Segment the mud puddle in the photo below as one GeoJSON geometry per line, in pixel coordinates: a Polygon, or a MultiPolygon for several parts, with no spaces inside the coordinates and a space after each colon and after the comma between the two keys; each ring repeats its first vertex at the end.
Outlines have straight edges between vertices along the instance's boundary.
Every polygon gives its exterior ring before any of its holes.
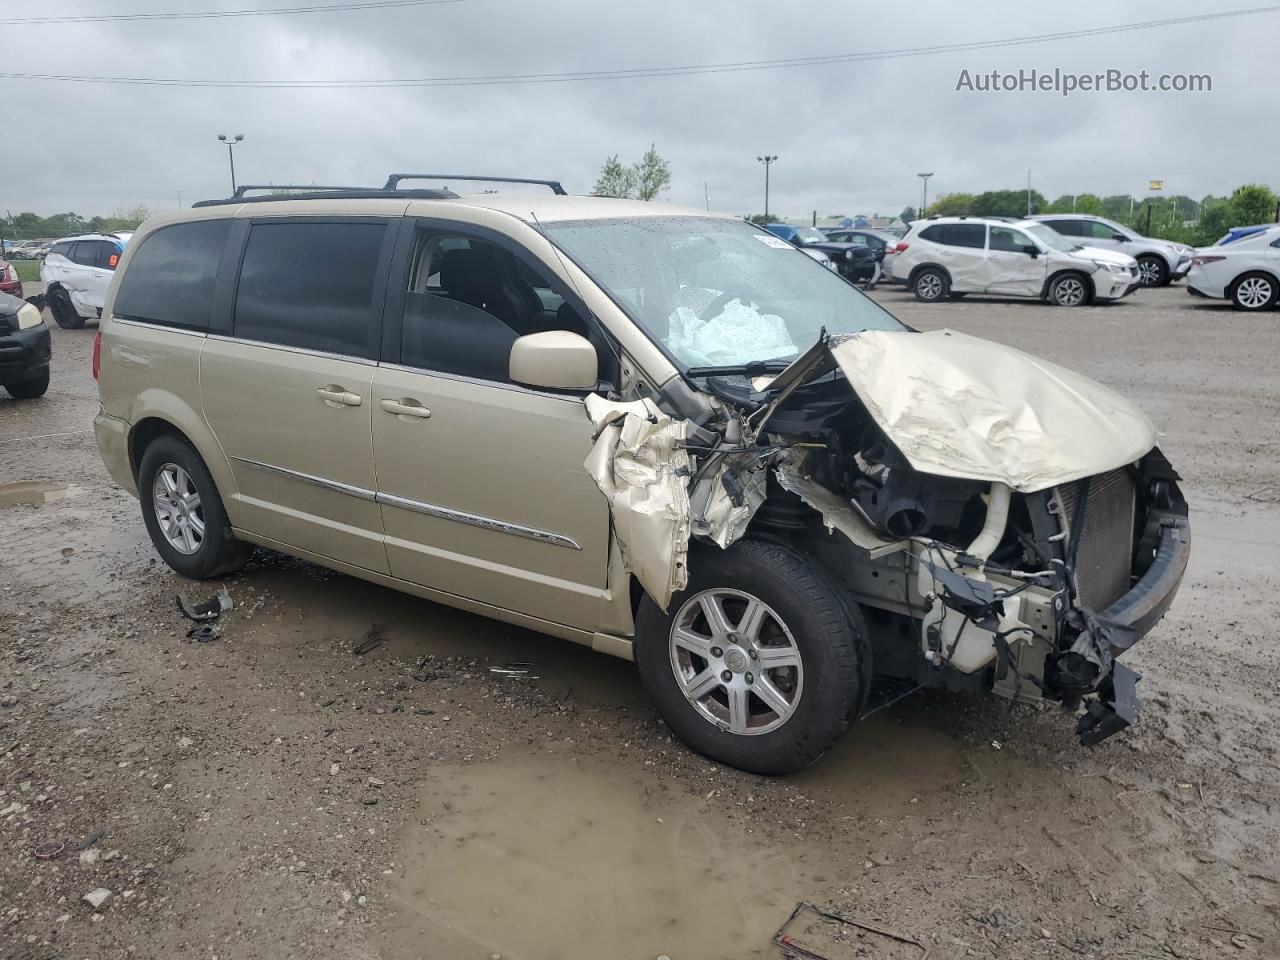
{"type": "Polygon", "coordinates": [[[34,481],[22,481],[13,483],[0,484],[0,508],[19,506],[40,506],[77,495],[82,491],[74,485],[34,481]]]}
{"type": "Polygon", "coordinates": [[[511,749],[490,763],[438,771],[424,791],[421,808],[399,854],[391,903],[398,912],[384,941],[387,956],[480,959],[497,953],[508,960],[631,958],[743,958],[776,956],[769,942],[807,888],[805,860],[820,851],[792,850],[765,842],[731,800],[690,796],[686,789],[562,749],[511,749]]]}

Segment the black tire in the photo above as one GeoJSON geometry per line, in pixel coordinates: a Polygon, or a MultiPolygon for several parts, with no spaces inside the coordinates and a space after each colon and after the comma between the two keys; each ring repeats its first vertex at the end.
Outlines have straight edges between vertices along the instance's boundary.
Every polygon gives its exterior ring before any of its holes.
{"type": "Polygon", "coordinates": [[[243,567],[252,554],[253,546],[235,538],[215,484],[205,464],[193,447],[184,438],[166,433],[148,445],[142,455],[138,476],[139,496],[144,522],[154,545],[167,564],[179,574],[194,579],[209,579],[227,575],[243,567]],[[180,467],[190,478],[199,496],[199,510],[204,525],[203,539],[193,553],[185,554],[174,547],[162,532],[153,494],[157,473],[171,464],[180,467]]]}
{"type": "Polygon", "coordinates": [[[944,270],[934,267],[926,267],[917,272],[913,278],[912,288],[917,300],[928,303],[934,303],[947,299],[950,295],[950,278],[944,270]]]}
{"type": "Polygon", "coordinates": [[[1088,305],[1092,297],[1089,279],[1082,274],[1074,272],[1065,272],[1056,276],[1050,281],[1046,295],[1048,302],[1056,306],[1075,307],[1088,305]]]}
{"type": "MultiPolygon", "coordinates": [[[[790,773],[813,763],[845,733],[865,704],[872,668],[868,633],[859,608],[815,562],[784,545],[758,540],[743,540],[722,551],[715,547],[691,553],[688,588],[674,596],[665,614],[646,596],[641,602],[637,623],[636,662],[644,684],[665,722],[682,741],[704,756],[749,772],[772,775],[790,773]],[[791,715],[773,729],[753,734],[729,732],[727,721],[715,722],[688,699],[677,679],[670,636],[684,607],[714,588],[746,593],[766,604],[790,633],[799,656],[803,679],[791,715]]],[[[746,698],[757,719],[780,718],[753,694],[746,698]]],[[[740,628],[742,612],[724,603],[725,618],[740,628]]],[[[705,697],[719,705],[726,703],[723,686],[705,697]]],[[[788,670],[769,672],[775,684],[786,685],[788,670]]],[[[731,650],[723,648],[722,667],[727,663],[731,650]]],[[[701,669],[716,672],[709,659],[701,669]]]]}
{"type": "Polygon", "coordinates": [[[47,367],[42,373],[33,378],[6,385],[5,389],[16,399],[35,399],[45,395],[50,382],[50,373],[47,367]]]}
{"type": "Polygon", "coordinates": [[[85,319],[79,315],[71,301],[69,295],[63,287],[56,287],[47,294],[47,301],[52,317],[59,327],[66,329],[81,329],[85,323],[85,319]]]}
{"type": "Polygon", "coordinates": [[[1139,273],[1139,279],[1141,286],[1147,287],[1164,286],[1170,283],[1170,272],[1166,261],[1158,255],[1145,255],[1137,258],[1139,273]]]}
{"type": "Polygon", "coordinates": [[[1275,305],[1280,294],[1280,284],[1275,277],[1263,272],[1249,272],[1233,280],[1226,293],[1236,309],[1251,312],[1269,309],[1275,305]]]}

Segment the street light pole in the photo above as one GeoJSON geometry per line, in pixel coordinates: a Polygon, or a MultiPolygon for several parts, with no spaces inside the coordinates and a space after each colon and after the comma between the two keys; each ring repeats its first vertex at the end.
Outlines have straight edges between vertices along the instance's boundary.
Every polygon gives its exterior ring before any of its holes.
{"type": "Polygon", "coordinates": [[[769,202],[769,167],[778,159],[777,155],[767,155],[758,156],[757,160],[765,165],[765,178],[764,209],[763,214],[767,217],[770,211],[768,210],[769,202]]]}
{"type": "Polygon", "coordinates": [[[922,194],[921,207],[919,215],[922,218],[926,216],[927,206],[927,183],[929,178],[933,176],[933,172],[921,172],[916,175],[922,179],[922,194]]]}
{"type": "Polygon", "coordinates": [[[226,144],[228,151],[231,177],[232,191],[233,196],[237,188],[233,150],[234,146],[244,140],[244,134],[237,134],[233,138],[223,134],[219,134],[218,140],[226,144]]]}

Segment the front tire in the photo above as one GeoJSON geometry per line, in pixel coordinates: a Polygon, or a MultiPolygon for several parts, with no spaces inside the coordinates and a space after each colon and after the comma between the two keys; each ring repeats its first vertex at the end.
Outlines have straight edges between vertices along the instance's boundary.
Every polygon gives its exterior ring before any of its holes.
{"type": "Polygon", "coordinates": [[[1236,309],[1247,311],[1255,311],[1264,310],[1274,306],[1280,293],[1280,286],[1274,278],[1264,273],[1246,273],[1235,280],[1228,291],[1228,295],[1236,309]]]}
{"type": "Polygon", "coordinates": [[[1090,298],[1090,293],[1087,279],[1078,273],[1064,273],[1054,278],[1049,287],[1047,294],[1048,301],[1055,306],[1074,307],[1086,305],[1090,298]]]}
{"type": "Polygon", "coordinates": [[[47,300],[51,315],[59,327],[66,329],[81,329],[84,325],[85,319],[79,315],[71,300],[69,295],[64,288],[57,287],[48,293],[47,300]]]}
{"type": "Polygon", "coordinates": [[[235,538],[214,482],[205,464],[193,447],[183,438],[170,434],[160,436],[147,447],[142,456],[138,478],[139,496],[145,525],[155,547],[167,564],[179,574],[194,579],[208,579],[226,575],[242,568],[250,557],[252,546],[235,538]]]}
{"type": "Polygon", "coordinates": [[[50,371],[46,368],[39,376],[22,381],[6,385],[5,389],[16,399],[35,399],[45,395],[50,382],[50,371]]]}
{"type": "Polygon", "coordinates": [[[809,558],[783,545],[748,538],[723,551],[707,548],[691,562],[688,588],[674,596],[666,613],[645,596],[638,612],[635,657],[644,684],[665,722],[681,740],[706,757],[752,773],[790,774],[814,762],[842,736],[861,711],[869,685],[871,658],[867,630],[856,605],[843,599],[831,578],[809,558]]]}
{"type": "Polygon", "coordinates": [[[915,277],[913,284],[913,291],[917,300],[928,303],[933,303],[946,299],[950,296],[950,280],[946,273],[941,269],[930,267],[921,270],[915,277]]]}
{"type": "Polygon", "coordinates": [[[1167,264],[1162,257],[1151,255],[1138,257],[1138,274],[1140,285],[1146,287],[1164,286],[1170,282],[1170,274],[1167,264]]]}

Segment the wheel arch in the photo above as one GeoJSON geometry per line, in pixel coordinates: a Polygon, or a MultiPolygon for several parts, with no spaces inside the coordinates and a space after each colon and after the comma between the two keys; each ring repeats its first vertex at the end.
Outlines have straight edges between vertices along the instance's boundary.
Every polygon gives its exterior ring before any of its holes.
{"type": "Polygon", "coordinates": [[[908,281],[908,286],[913,289],[917,278],[922,271],[929,268],[937,269],[944,274],[949,285],[953,283],[953,278],[948,269],[943,265],[936,262],[929,261],[919,264],[912,268],[908,281]]]}
{"type": "Polygon", "coordinates": [[[205,463],[222,499],[229,518],[236,525],[238,486],[229,462],[220,444],[201,416],[186,402],[167,392],[148,390],[141,394],[129,419],[131,426],[128,436],[129,465],[136,483],[143,454],[148,445],[161,436],[174,435],[190,444],[205,463]]]}

